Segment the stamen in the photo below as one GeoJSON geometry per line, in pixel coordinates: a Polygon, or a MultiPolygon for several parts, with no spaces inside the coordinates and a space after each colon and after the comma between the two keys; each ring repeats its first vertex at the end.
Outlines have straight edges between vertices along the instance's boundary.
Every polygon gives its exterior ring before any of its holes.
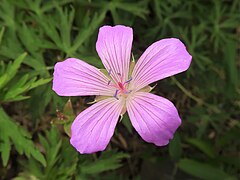
{"type": "Polygon", "coordinates": [[[108,75],[111,75],[112,70],[111,69],[108,71],[108,75]]]}
{"type": "Polygon", "coordinates": [[[120,77],[120,81],[123,82],[123,75],[122,77],[121,73],[118,73],[116,74],[120,77]]]}
{"type": "Polygon", "coordinates": [[[118,82],[118,81],[112,74],[112,70],[111,68],[108,72],[108,75],[111,76],[112,80],[116,82],[118,82]]]}
{"type": "Polygon", "coordinates": [[[132,79],[132,77],[131,77],[123,84],[129,83],[132,79]]]}
{"type": "Polygon", "coordinates": [[[132,90],[130,90],[125,93],[128,94],[132,92],[132,90]]]}
{"type": "Polygon", "coordinates": [[[114,95],[114,96],[118,101],[119,99],[117,96],[119,90],[117,89],[114,95]]]}
{"type": "Polygon", "coordinates": [[[108,85],[110,85],[111,81],[110,79],[108,82],[108,85]]]}

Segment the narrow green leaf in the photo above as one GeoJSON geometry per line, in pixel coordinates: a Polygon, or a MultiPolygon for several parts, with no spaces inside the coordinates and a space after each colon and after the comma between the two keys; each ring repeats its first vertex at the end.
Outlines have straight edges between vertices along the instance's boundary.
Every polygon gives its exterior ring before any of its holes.
{"type": "Polygon", "coordinates": [[[210,164],[205,163],[201,163],[197,161],[189,159],[181,159],[178,164],[178,167],[183,171],[195,177],[202,178],[200,179],[213,180],[222,180],[227,179],[232,177],[226,173],[222,170],[215,167],[208,165],[210,164]]]}
{"type": "Polygon", "coordinates": [[[9,139],[5,139],[5,142],[0,144],[0,150],[3,163],[3,165],[5,168],[7,164],[9,159],[11,147],[11,145],[9,141],[9,139]]]}
{"type": "Polygon", "coordinates": [[[8,160],[10,143],[13,143],[14,147],[15,147],[19,154],[24,154],[28,157],[32,156],[37,160],[44,166],[46,166],[46,162],[43,155],[40,152],[35,146],[32,140],[31,139],[30,135],[27,131],[17,124],[6,114],[4,110],[0,106],[0,125],[1,123],[0,130],[1,135],[0,138],[0,147],[3,159],[3,163],[6,165],[8,160]]]}
{"type": "Polygon", "coordinates": [[[89,163],[83,166],[81,166],[81,172],[85,174],[94,174],[103,172],[109,170],[113,170],[118,168],[122,166],[122,163],[121,165],[120,160],[124,158],[128,158],[129,156],[128,154],[122,153],[118,153],[110,151],[106,153],[111,154],[110,156],[104,156],[96,161],[94,162],[89,163]]]}
{"type": "Polygon", "coordinates": [[[65,105],[63,111],[64,115],[68,116],[69,117],[74,117],[75,115],[73,111],[73,109],[72,104],[70,98],[65,105]]]}
{"type": "Polygon", "coordinates": [[[32,154],[33,157],[38,161],[45,167],[46,167],[46,161],[43,155],[44,154],[42,154],[38,151],[33,151],[32,154]]]}
{"type": "Polygon", "coordinates": [[[169,146],[169,154],[172,159],[172,160],[177,161],[180,159],[182,152],[181,141],[180,137],[178,133],[175,133],[173,140],[170,141],[169,146]]]}
{"type": "Polygon", "coordinates": [[[77,51],[80,46],[91,36],[100,24],[104,19],[105,17],[106,11],[102,11],[100,14],[96,13],[93,18],[91,22],[88,26],[89,27],[87,27],[81,31],[79,31],[79,33],[75,39],[74,42],[73,46],[69,49],[67,53],[70,55],[76,51],[77,51]]]}
{"type": "Polygon", "coordinates": [[[2,40],[5,29],[5,27],[2,27],[1,31],[0,32],[0,46],[2,41],[2,40]]]}
{"type": "Polygon", "coordinates": [[[7,69],[5,73],[0,77],[0,89],[4,87],[16,74],[18,69],[23,61],[27,54],[28,53],[24,53],[22,54],[15,60],[14,61],[11,65],[9,64],[7,69]]]}
{"type": "Polygon", "coordinates": [[[206,141],[201,140],[196,138],[189,138],[191,139],[187,139],[187,142],[195,146],[196,147],[208,156],[212,158],[216,157],[216,153],[213,146],[211,145],[213,144],[211,144],[206,141]]]}
{"type": "Polygon", "coordinates": [[[133,129],[133,128],[128,115],[129,114],[125,113],[122,120],[121,121],[123,124],[128,130],[132,135],[133,129]]]}

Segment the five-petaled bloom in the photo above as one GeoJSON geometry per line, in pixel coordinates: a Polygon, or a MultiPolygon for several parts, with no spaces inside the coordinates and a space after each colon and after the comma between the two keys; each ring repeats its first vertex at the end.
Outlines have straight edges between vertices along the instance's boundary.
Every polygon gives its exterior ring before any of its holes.
{"type": "Polygon", "coordinates": [[[181,123],[181,120],[175,107],[170,101],[162,97],[149,93],[152,88],[148,85],[159,80],[187,70],[190,65],[192,57],[187,51],[185,46],[180,40],[173,38],[163,39],[154,43],[146,49],[133,68],[133,62],[130,62],[133,37],[133,32],[132,28],[120,25],[112,27],[110,26],[104,26],[100,28],[96,45],[96,49],[100,58],[107,71],[100,70],[88,64],[81,60],[70,58],[62,62],[56,64],[54,70],[53,89],[59,96],[84,96],[95,95],[98,97],[96,103],[79,114],[74,121],[71,127],[71,136],[70,143],[81,153],[91,153],[104,150],[108,144],[112,136],[120,115],[122,115],[127,111],[133,126],[142,138],[149,143],[153,143],[158,146],[163,146],[169,143],[169,140],[173,138],[174,133],[181,123]]]}

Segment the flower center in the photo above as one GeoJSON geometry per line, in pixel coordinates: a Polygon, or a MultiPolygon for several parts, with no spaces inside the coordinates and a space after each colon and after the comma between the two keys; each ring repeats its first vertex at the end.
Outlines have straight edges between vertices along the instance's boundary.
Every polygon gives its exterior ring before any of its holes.
{"type": "Polygon", "coordinates": [[[121,90],[125,90],[124,84],[120,82],[118,82],[119,89],[121,90]]]}
{"type": "Polygon", "coordinates": [[[127,89],[128,85],[128,83],[131,81],[127,81],[123,83],[122,82],[118,82],[117,85],[118,86],[114,86],[117,88],[115,92],[114,97],[117,99],[119,99],[119,97],[127,98],[128,96],[132,91],[127,89]]]}
{"type": "Polygon", "coordinates": [[[109,80],[108,85],[112,86],[116,88],[115,94],[112,96],[115,97],[117,99],[121,98],[119,97],[127,98],[128,96],[132,91],[130,90],[128,90],[128,86],[129,82],[133,79],[131,77],[126,81],[124,82],[123,78],[120,73],[117,73],[120,78],[120,81],[115,78],[111,73],[111,69],[108,73],[112,78],[112,80],[109,80]]]}

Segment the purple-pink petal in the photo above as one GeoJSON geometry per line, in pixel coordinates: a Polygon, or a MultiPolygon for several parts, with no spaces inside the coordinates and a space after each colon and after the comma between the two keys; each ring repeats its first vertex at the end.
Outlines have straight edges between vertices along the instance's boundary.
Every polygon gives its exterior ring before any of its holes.
{"type": "Polygon", "coordinates": [[[168,100],[164,98],[150,93],[142,92],[137,92],[127,100],[126,106],[131,122],[133,126],[142,138],[149,143],[153,143],[158,146],[163,146],[168,144],[170,139],[172,139],[174,134],[176,130],[181,124],[181,120],[178,114],[176,107],[168,100]]]}
{"type": "Polygon", "coordinates": [[[70,58],[62,62],[58,62],[55,66],[54,68],[53,81],[53,89],[58,95],[63,96],[77,96],[98,95],[113,96],[114,92],[115,92],[115,88],[108,85],[108,83],[109,79],[98,69],[93,66],[86,63],[84,61],[73,58],[70,58]]]}
{"type": "Polygon", "coordinates": [[[130,61],[132,44],[133,38],[133,33],[132,28],[120,25],[118,25],[113,27],[109,26],[104,26],[100,28],[96,45],[96,49],[105,67],[110,73],[111,76],[119,82],[121,82],[121,80],[126,81],[128,78],[129,65],[130,61]]]}
{"type": "Polygon", "coordinates": [[[107,146],[114,132],[114,130],[118,120],[123,107],[123,103],[121,101],[114,98],[108,98],[97,103],[88,108],[79,114],[74,121],[71,127],[71,137],[70,141],[73,146],[81,153],[93,153],[99,151],[103,151],[107,146]]]}
{"type": "Polygon", "coordinates": [[[132,75],[133,80],[131,85],[136,91],[148,85],[149,84],[162,79],[182,72],[188,69],[191,63],[192,57],[187,51],[185,46],[179,39],[173,38],[163,39],[154,43],[150,46],[145,51],[137,62],[132,75]]]}

